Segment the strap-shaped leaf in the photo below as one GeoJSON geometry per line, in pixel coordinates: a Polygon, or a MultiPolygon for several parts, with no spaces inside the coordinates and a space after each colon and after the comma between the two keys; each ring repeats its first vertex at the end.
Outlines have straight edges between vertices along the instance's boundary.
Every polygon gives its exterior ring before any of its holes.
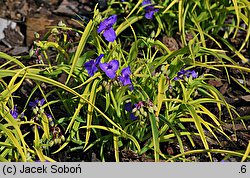
{"type": "Polygon", "coordinates": [[[160,151],[159,140],[158,136],[159,138],[159,132],[158,130],[156,116],[155,118],[154,114],[150,113],[149,116],[151,126],[152,136],[152,140],[154,147],[154,152],[155,162],[159,162],[159,157],[160,151]]]}

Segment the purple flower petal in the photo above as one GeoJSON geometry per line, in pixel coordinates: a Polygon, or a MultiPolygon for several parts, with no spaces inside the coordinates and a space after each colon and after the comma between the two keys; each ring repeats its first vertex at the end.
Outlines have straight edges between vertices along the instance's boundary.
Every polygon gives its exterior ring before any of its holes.
{"type": "Polygon", "coordinates": [[[149,12],[145,14],[145,17],[148,19],[152,19],[154,15],[154,12],[153,11],[149,11],[149,12]]]}
{"type": "Polygon", "coordinates": [[[191,72],[192,78],[194,79],[198,77],[198,75],[194,70],[192,71],[191,72]]]}
{"type": "Polygon", "coordinates": [[[14,108],[10,110],[10,114],[12,115],[14,119],[17,119],[18,115],[19,115],[17,111],[17,107],[15,105],[14,108]]]}
{"type": "Polygon", "coordinates": [[[134,86],[132,85],[133,84],[129,85],[129,88],[131,91],[134,90],[134,86]]]}
{"type": "Polygon", "coordinates": [[[145,0],[142,2],[142,6],[144,6],[148,4],[151,4],[151,0],[145,0]]]}
{"type": "Polygon", "coordinates": [[[190,77],[190,74],[194,80],[196,77],[197,79],[198,75],[195,71],[195,70],[190,71],[192,70],[186,70],[182,69],[177,73],[177,77],[174,78],[174,80],[175,80],[183,79],[184,75],[187,79],[188,78],[190,77]]]}
{"type": "Polygon", "coordinates": [[[104,71],[107,76],[112,79],[115,78],[116,74],[117,69],[118,71],[119,65],[119,61],[117,60],[113,60],[108,63],[101,63],[99,64],[100,68],[104,71]]]}
{"type": "Polygon", "coordinates": [[[117,60],[111,60],[109,63],[109,65],[112,65],[112,69],[116,71],[118,70],[119,66],[119,61],[117,60]]]}
{"type": "Polygon", "coordinates": [[[43,105],[45,101],[44,97],[43,99],[42,99],[38,102],[39,106],[43,106],[43,105]]]}
{"type": "Polygon", "coordinates": [[[103,35],[107,41],[112,42],[116,39],[116,34],[113,28],[112,27],[117,20],[117,15],[113,15],[111,16],[100,23],[99,28],[97,30],[98,33],[102,33],[100,32],[104,31],[103,35]]]}
{"type": "Polygon", "coordinates": [[[119,79],[121,82],[123,86],[131,85],[132,83],[130,78],[128,77],[125,78],[120,76],[119,79]]]}
{"type": "Polygon", "coordinates": [[[101,22],[98,29],[97,30],[98,33],[100,33],[107,28],[106,24],[103,22],[101,22]]]}
{"type": "Polygon", "coordinates": [[[187,73],[187,71],[183,69],[181,69],[177,74],[179,75],[177,76],[183,75],[187,73]]]}
{"type": "Polygon", "coordinates": [[[95,61],[93,60],[91,60],[85,63],[84,66],[86,69],[89,75],[92,76],[95,74],[98,69],[98,68],[95,66],[99,64],[101,59],[104,55],[105,54],[100,54],[102,55],[99,55],[95,61]]]}
{"type": "Polygon", "coordinates": [[[116,34],[113,28],[108,28],[110,29],[106,29],[103,34],[103,35],[107,41],[112,42],[116,39],[116,34]]]}
{"type": "Polygon", "coordinates": [[[133,108],[132,109],[132,104],[133,103],[129,102],[124,105],[124,109],[129,112],[131,112],[133,108]]]}
{"type": "Polygon", "coordinates": [[[104,55],[105,54],[100,54],[96,59],[95,63],[97,66],[100,62],[100,61],[104,55]]]}
{"type": "Polygon", "coordinates": [[[130,67],[130,66],[127,67],[122,69],[121,74],[123,77],[130,76],[132,73],[130,67]]]}
{"type": "Polygon", "coordinates": [[[107,69],[108,64],[106,63],[100,63],[99,65],[102,71],[103,69],[104,73],[107,69]]]}
{"type": "Polygon", "coordinates": [[[29,106],[31,107],[35,107],[37,104],[36,100],[35,102],[29,102],[29,106]]]}
{"type": "Polygon", "coordinates": [[[116,77],[116,73],[112,70],[108,70],[107,69],[106,74],[110,79],[112,79],[116,77]]]}
{"type": "Polygon", "coordinates": [[[108,18],[107,18],[101,22],[99,28],[97,30],[98,33],[101,33],[102,31],[110,28],[116,23],[117,19],[117,15],[113,15],[111,16],[108,18]]]}
{"type": "Polygon", "coordinates": [[[52,119],[52,115],[47,113],[45,113],[48,118],[51,119],[52,119]]]}
{"type": "Polygon", "coordinates": [[[115,15],[110,16],[107,20],[108,21],[108,25],[114,25],[116,23],[117,19],[117,15],[113,14],[115,15]]]}
{"type": "Polygon", "coordinates": [[[142,6],[145,6],[144,9],[146,11],[145,16],[145,18],[150,19],[152,19],[154,15],[154,13],[158,12],[158,8],[157,10],[153,5],[150,4],[152,4],[151,0],[146,0],[142,2],[142,6]]]}
{"type": "Polygon", "coordinates": [[[44,97],[43,99],[39,100],[35,100],[35,102],[31,102],[30,101],[29,106],[33,107],[38,106],[40,107],[43,106],[43,105],[45,101],[44,97]]]}
{"type": "Polygon", "coordinates": [[[123,86],[130,85],[132,84],[130,77],[131,73],[130,67],[127,67],[123,69],[122,68],[121,75],[119,78],[119,79],[121,82],[123,86]]]}
{"type": "Polygon", "coordinates": [[[134,121],[135,120],[138,118],[132,113],[130,115],[130,119],[134,121]]]}
{"type": "Polygon", "coordinates": [[[180,79],[178,77],[174,77],[173,80],[176,81],[180,79]]]}
{"type": "Polygon", "coordinates": [[[94,60],[91,60],[87,62],[84,64],[84,68],[85,67],[87,71],[90,76],[93,76],[94,74],[98,69],[95,65],[95,64],[94,60]]]}

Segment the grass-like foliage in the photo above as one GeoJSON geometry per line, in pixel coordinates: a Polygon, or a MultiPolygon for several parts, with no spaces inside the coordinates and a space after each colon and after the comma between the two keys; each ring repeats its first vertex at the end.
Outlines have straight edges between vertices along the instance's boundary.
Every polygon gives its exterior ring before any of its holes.
{"type": "MultiPolygon", "coordinates": [[[[240,71],[243,82],[250,69],[242,65],[249,61],[241,52],[249,45],[250,3],[246,0],[225,0],[219,1],[199,0],[161,0],[117,1],[109,0],[106,11],[101,11],[96,7],[90,20],[81,20],[75,21],[83,28],[75,29],[61,22],[56,26],[51,27],[44,37],[37,34],[29,56],[10,56],[0,51],[0,58],[6,60],[0,67],[0,161],[57,161],[61,153],[76,152],[83,155],[95,152],[102,161],[121,161],[120,154],[123,150],[130,150],[139,155],[145,155],[155,161],[191,161],[193,157],[199,161],[202,154],[209,161],[213,161],[216,154],[224,155],[221,159],[232,157],[238,157],[242,161],[249,160],[250,145],[244,149],[229,150],[223,147],[222,141],[227,141],[234,144],[231,135],[225,131],[223,125],[228,122],[234,126],[236,121],[240,121],[244,126],[248,117],[241,117],[233,105],[229,104],[221,93],[213,86],[208,84],[207,80],[219,77],[212,71],[225,73],[223,80],[232,81],[239,81],[229,74],[230,69],[236,69],[240,71]],[[240,34],[244,34],[238,47],[231,43],[230,38],[237,40],[240,34]],[[176,145],[173,153],[165,151],[168,145],[176,145]],[[211,146],[211,140],[214,140],[216,146],[211,146]],[[35,59],[35,63],[31,64],[27,62],[35,59]]],[[[250,91],[246,85],[238,82],[239,86],[243,88],[246,92],[250,91]]],[[[237,134],[233,128],[232,133],[237,134]]]]}

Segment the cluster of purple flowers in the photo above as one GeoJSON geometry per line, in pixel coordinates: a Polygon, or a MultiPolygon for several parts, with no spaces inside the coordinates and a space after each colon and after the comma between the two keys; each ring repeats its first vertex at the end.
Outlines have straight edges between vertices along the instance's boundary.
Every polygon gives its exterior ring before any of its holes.
{"type": "MultiPolygon", "coordinates": [[[[114,42],[114,39],[115,41],[117,35],[116,34],[115,30],[113,29],[113,25],[116,23],[117,19],[117,15],[113,15],[105,19],[101,22],[97,31],[99,34],[103,32],[103,35],[105,39],[109,42],[114,42]]],[[[145,14],[145,18],[150,19],[152,19],[155,13],[158,12],[159,9],[155,8],[152,4],[151,0],[144,0],[142,3],[143,8],[144,6],[145,14]]],[[[124,0],[123,1],[124,3],[124,0]]]]}
{"type": "MultiPolygon", "coordinates": [[[[40,100],[36,99],[33,103],[33,101],[29,103],[29,105],[32,109],[34,114],[37,115],[39,111],[40,114],[43,113],[47,116],[50,126],[52,126],[53,128],[54,124],[53,120],[52,115],[49,114],[43,110],[41,110],[41,108],[43,105],[45,101],[45,99],[43,98],[40,100]]],[[[37,117],[36,115],[35,117],[37,117]]]]}
{"type": "Polygon", "coordinates": [[[39,100],[38,99],[33,102],[30,102],[29,105],[30,107],[35,108],[37,106],[39,107],[43,106],[43,105],[45,101],[44,97],[43,99],[39,100]]]}
{"type": "MultiPolygon", "coordinates": [[[[116,77],[116,73],[119,67],[119,61],[114,59],[115,60],[112,60],[107,63],[101,63],[100,61],[104,54],[99,55],[96,60],[91,60],[85,63],[84,66],[86,69],[89,75],[92,76],[98,71],[98,64],[100,68],[110,79],[114,79],[116,77]]],[[[122,69],[121,74],[118,78],[122,85],[125,86],[129,86],[129,87],[132,91],[133,87],[132,82],[130,78],[130,76],[132,73],[130,68],[129,66],[122,69]]]]}
{"type": "MultiPolygon", "coordinates": [[[[29,104],[29,105],[31,108],[33,112],[36,116],[35,117],[37,121],[38,119],[37,114],[40,113],[44,112],[46,115],[48,119],[51,126],[55,125],[54,124],[53,120],[51,115],[42,110],[41,109],[41,108],[43,105],[45,101],[44,97],[43,99],[40,100],[36,99],[35,101],[31,101],[29,104]]],[[[14,106],[14,108],[10,110],[10,114],[12,115],[14,119],[17,119],[19,115],[17,108],[17,106],[14,106]]],[[[23,114],[22,112],[21,117],[24,117],[24,113],[23,114]]]]}
{"type": "Polygon", "coordinates": [[[185,78],[185,77],[188,78],[189,78],[191,75],[193,79],[197,78],[198,76],[198,74],[194,71],[196,70],[188,70],[180,69],[182,70],[178,72],[176,77],[174,78],[175,82],[177,80],[181,80],[185,78]]]}

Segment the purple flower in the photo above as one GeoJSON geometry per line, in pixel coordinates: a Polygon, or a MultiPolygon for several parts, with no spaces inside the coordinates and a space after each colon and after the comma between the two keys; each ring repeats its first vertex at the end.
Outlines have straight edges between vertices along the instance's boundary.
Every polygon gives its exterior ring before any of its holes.
{"type": "Polygon", "coordinates": [[[190,71],[192,70],[188,70],[180,69],[182,70],[177,73],[177,77],[174,77],[173,81],[174,79],[175,81],[181,79],[185,78],[184,77],[184,76],[188,78],[189,78],[191,75],[193,79],[197,78],[198,76],[198,75],[195,71],[195,70],[190,71]]]}
{"type": "Polygon", "coordinates": [[[108,18],[107,18],[101,22],[98,29],[97,30],[98,33],[102,33],[100,32],[104,31],[103,34],[103,35],[107,41],[112,42],[116,39],[116,34],[113,28],[111,27],[116,23],[117,19],[117,15],[113,15],[108,18]]]}
{"type": "Polygon", "coordinates": [[[190,71],[192,70],[187,70],[185,74],[184,74],[188,79],[190,76],[191,75],[193,79],[197,78],[198,76],[198,75],[194,70],[190,71]]]}
{"type": "Polygon", "coordinates": [[[136,109],[138,110],[139,109],[144,106],[144,102],[142,101],[140,101],[136,104],[134,104],[136,109]]]}
{"type": "Polygon", "coordinates": [[[89,75],[92,76],[93,76],[98,69],[96,65],[97,65],[99,64],[101,59],[104,55],[105,54],[102,54],[98,56],[96,60],[91,60],[85,63],[84,66],[88,72],[89,75]]]}
{"type": "Polygon", "coordinates": [[[130,119],[134,121],[135,120],[139,117],[137,117],[133,114],[135,113],[131,113],[130,115],[130,119]]]}
{"type": "Polygon", "coordinates": [[[158,9],[157,9],[152,5],[151,0],[145,0],[142,2],[142,6],[146,6],[144,8],[146,12],[145,15],[146,18],[148,19],[152,19],[154,14],[154,13],[158,12],[158,9]]]}
{"type": "Polygon", "coordinates": [[[194,70],[189,73],[191,74],[193,79],[198,77],[198,75],[194,70]]]}
{"type": "Polygon", "coordinates": [[[179,80],[179,77],[174,77],[173,80],[175,81],[179,80]]]}
{"type": "Polygon", "coordinates": [[[54,125],[54,124],[53,120],[52,115],[51,115],[47,113],[45,113],[48,119],[50,126],[53,127],[54,125]]]}
{"type": "Polygon", "coordinates": [[[39,106],[39,107],[43,106],[43,105],[45,101],[44,97],[43,99],[39,100],[35,100],[34,102],[30,102],[29,105],[29,106],[33,108],[34,107],[39,106]]]}
{"type": "Polygon", "coordinates": [[[177,73],[178,76],[185,75],[183,74],[187,73],[187,71],[183,69],[182,69],[177,73]]]}
{"type": "Polygon", "coordinates": [[[119,66],[119,61],[117,60],[111,60],[110,62],[106,63],[100,63],[99,65],[100,67],[110,79],[112,79],[116,77],[116,71],[118,70],[119,66]]]}
{"type": "Polygon", "coordinates": [[[132,112],[132,108],[133,110],[132,106],[133,106],[131,102],[129,102],[124,105],[124,109],[129,112],[132,112]]]}
{"type": "Polygon", "coordinates": [[[19,115],[17,111],[17,107],[15,105],[14,108],[10,110],[10,114],[12,115],[14,119],[17,119],[18,115],[19,115]]]}
{"type": "Polygon", "coordinates": [[[130,89],[132,90],[133,88],[132,83],[130,78],[131,72],[130,67],[127,67],[123,69],[122,68],[121,75],[119,78],[119,79],[123,86],[125,86],[129,85],[130,89]]]}
{"type": "Polygon", "coordinates": [[[48,119],[51,120],[52,120],[52,115],[51,114],[45,113],[48,119]]]}
{"type": "Polygon", "coordinates": [[[130,119],[133,120],[133,121],[137,119],[137,117],[133,114],[135,113],[132,113],[133,108],[133,104],[130,102],[129,102],[124,105],[124,109],[129,112],[130,112],[130,119]]]}

